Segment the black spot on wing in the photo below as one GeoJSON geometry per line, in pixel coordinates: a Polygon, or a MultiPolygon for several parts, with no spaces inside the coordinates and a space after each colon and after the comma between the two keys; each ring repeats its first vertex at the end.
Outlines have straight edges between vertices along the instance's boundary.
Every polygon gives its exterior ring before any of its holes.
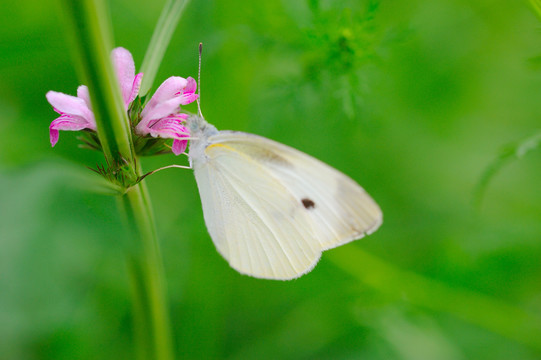
{"type": "Polygon", "coordinates": [[[308,198],[303,198],[301,201],[304,207],[309,210],[315,208],[315,202],[312,200],[308,198]]]}

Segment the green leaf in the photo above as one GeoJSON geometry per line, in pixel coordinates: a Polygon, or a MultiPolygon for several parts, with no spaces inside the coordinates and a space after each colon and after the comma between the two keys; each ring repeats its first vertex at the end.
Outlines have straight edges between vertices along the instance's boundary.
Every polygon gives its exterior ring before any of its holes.
{"type": "Polygon", "coordinates": [[[168,0],[163,9],[151,39],[140,70],[144,74],[139,94],[146,95],[152,86],[156,76],[157,71],[177,25],[184,9],[189,0],[168,0]]]}

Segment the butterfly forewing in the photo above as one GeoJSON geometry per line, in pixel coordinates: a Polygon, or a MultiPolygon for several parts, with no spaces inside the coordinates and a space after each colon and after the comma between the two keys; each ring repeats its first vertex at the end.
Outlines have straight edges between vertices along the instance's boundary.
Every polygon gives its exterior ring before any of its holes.
{"type": "Polygon", "coordinates": [[[303,204],[310,218],[322,250],[328,249],[362,237],[375,231],[382,222],[382,213],[379,207],[365,191],[362,187],[342,173],[322,162],[302,152],[274,141],[254,135],[237,132],[221,131],[214,141],[231,147],[251,158],[285,187],[299,203],[303,204]]]}

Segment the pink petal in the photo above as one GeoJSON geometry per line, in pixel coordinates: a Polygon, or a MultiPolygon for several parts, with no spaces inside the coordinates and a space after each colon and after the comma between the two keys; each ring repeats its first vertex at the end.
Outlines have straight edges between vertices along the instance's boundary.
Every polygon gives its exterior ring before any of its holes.
{"type": "Polygon", "coordinates": [[[181,154],[186,150],[188,142],[187,140],[181,140],[175,139],[173,142],[172,148],[172,152],[177,156],[181,154]]]}
{"type": "Polygon", "coordinates": [[[173,98],[178,97],[179,94],[182,93],[184,88],[187,84],[187,80],[181,77],[170,77],[164,81],[156,91],[146,106],[142,113],[142,118],[146,117],[146,114],[152,111],[157,105],[161,103],[172,99],[173,98]]]}
{"type": "Polygon", "coordinates": [[[50,128],[50,142],[52,147],[54,147],[58,141],[59,137],[59,131],[55,129],[50,128]]]}
{"type": "Polygon", "coordinates": [[[78,131],[89,127],[90,124],[82,117],[74,117],[67,115],[63,115],[56,119],[51,122],[50,129],[59,130],[78,131]]]}
{"type": "Polygon", "coordinates": [[[154,137],[158,136],[164,138],[179,138],[184,136],[182,135],[189,135],[189,131],[183,124],[183,117],[178,117],[173,115],[150,123],[152,124],[147,128],[147,133],[154,137]]]}
{"type": "Polygon", "coordinates": [[[83,99],[88,108],[91,109],[91,105],[88,87],[84,85],[82,85],[78,87],[77,92],[77,97],[83,99]]]}
{"type": "MultiPolygon", "coordinates": [[[[176,114],[155,121],[151,121],[149,126],[143,129],[137,127],[137,132],[141,135],[147,135],[149,134],[154,137],[168,138],[172,138],[176,140],[182,140],[182,138],[189,137],[190,133],[188,128],[184,124],[187,115],[183,114],[176,114]]],[[[185,144],[182,142],[174,142],[174,152],[182,153],[185,149],[185,144]]]]}
{"type": "Polygon", "coordinates": [[[198,96],[195,92],[197,88],[197,84],[195,80],[191,77],[187,77],[187,83],[181,95],[182,99],[181,105],[186,105],[191,103],[196,100],[198,96]]]}
{"type": "MultiPolygon", "coordinates": [[[[63,114],[57,119],[53,120],[49,128],[50,134],[50,138],[51,146],[55,146],[59,138],[59,130],[78,131],[87,128],[92,129],[92,124],[88,123],[85,119],[79,116],[72,116],[63,114]]],[[[95,124],[93,129],[95,131],[95,124]]]]}
{"type": "Polygon", "coordinates": [[[49,91],[46,95],[47,100],[53,107],[56,111],[62,114],[68,114],[82,117],[90,121],[94,122],[94,118],[92,113],[83,99],[58,92],[53,91],[49,91]]]}
{"type": "Polygon", "coordinates": [[[137,96],[139,92],[142,80],[143,74],[144,73],[140,73],[136,75],[132,85],[132,89],[128,102],[126,106],[128,107],[131,103],[137,96]]]}
{"type": "MultiPolygon", "coordinates": [[[[112,59],[119,82],[123,99],[126,107],[127,108],[129,104],[133,99],[136,95],[132,99],[133,92],[133,88],[135,77],[135,65],[131,53],[127,50],[121,47],[117,47],[112,52],[112,59]]],[[[138,93],[138,87],[137,90],[138,93]]]]}
{"type": "Polygon", "coordinates": [[[187,80],[187,83],[184,89],[184,93],[195,93],[195,92],[197,88],[197,84],[194,78],[190,77],[189,77],[185,80],[187,80]]]}
{"type": "Polygon", "coordinates": [[[181,104],[182,105],[186,105],[191,103],[196,100],[198,96],[195,92],[197,88],[197,84],[195,80],[191,77],[189,77],[188,76],[186,85],[184,89],[179,94],[182,99],[181,104]]]}
{"type": "Polygon", "coordinates": [[[153,108],[145,112],[148,108],[146,106],[142,113],[142,120],[140,124],[148,125],[148,123],[152,120],[160,119],[177,112],[180,110],[179,106],[181,105],[183,98],[181,97],[176,97],[166,101],[162,102],[158,104],[153,108]]]}
{"type": "Polygon", "coordinates": [[[181,96],[182,100],[181,105],[187,105],[195,101],[200,96],[195,93],[195,91],[197,88],[197,84],[194,79],[193,77],[189,76],[186,80],[186,86],[183,91],[181,96]]]}
{"type": "Polygon", "coordinates": [[[181,99],[180,105],[186,105],[191,103],[196,100],[197,100],[198,96],[197,94],[189,93],[188,94],[184,94],[180,97],[181,99]]]}

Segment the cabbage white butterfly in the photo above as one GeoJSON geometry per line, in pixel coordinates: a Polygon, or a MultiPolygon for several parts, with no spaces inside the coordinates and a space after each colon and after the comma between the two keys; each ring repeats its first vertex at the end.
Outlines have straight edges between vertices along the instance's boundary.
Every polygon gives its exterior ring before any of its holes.
{"type": "Polygon", "coordinates": [[[320,258],[322,251],[336,247],[374,232],[382,224],[382,213],[379,207],[360,186],[347,176],[318,160],[297,150],[261,136],[235,131],[219,131],[200,116],[192,115],[186,120],[191,132],[189,156],[200,194],[205,222],[211,237],[219,253],[240,273],[259,278],[284,280],[296,278],[310,271],[320,258]]]}

